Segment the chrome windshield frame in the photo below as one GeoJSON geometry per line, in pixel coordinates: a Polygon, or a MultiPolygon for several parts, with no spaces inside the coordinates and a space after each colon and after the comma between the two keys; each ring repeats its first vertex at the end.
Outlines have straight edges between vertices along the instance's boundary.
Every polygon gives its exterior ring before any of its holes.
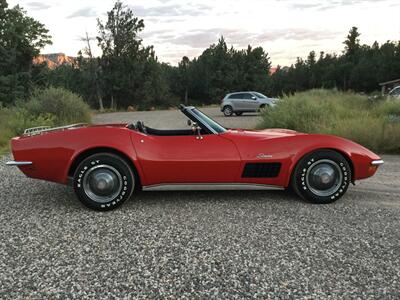
{"type": "Polygon", "coordinates": [[[192,106],[188,106],[188,107],[181,106],[180,108],[182,112],[194,122],[196,122],[198,123],[200,127],[206,128],[211,134],[221,134],[215,130],[211,125],[206,122],[205,122],[198,117],[193,111],[194,110],[196,110],[210,119],[218,125],[225,130],[226,133],[227,129],[202,112],[196,108],[192,106]]]}

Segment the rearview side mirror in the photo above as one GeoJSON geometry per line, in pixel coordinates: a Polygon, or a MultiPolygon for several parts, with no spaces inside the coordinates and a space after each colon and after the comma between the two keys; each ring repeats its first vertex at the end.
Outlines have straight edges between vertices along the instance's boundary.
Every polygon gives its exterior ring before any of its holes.
{"type": "Polygon", "coordinates": [[[256,100],[258,99],[254,96],[252,96],[251,98],[252,100],[256,100]]]}

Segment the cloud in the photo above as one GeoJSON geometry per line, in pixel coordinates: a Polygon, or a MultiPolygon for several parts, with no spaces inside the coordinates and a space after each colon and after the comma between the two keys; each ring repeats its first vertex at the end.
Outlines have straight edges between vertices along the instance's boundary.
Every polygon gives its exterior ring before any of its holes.
{"type": "Polygon", "coordinates": [[[258,40],[275,41],[280,39],[291,40],[301,41],[304,40],[325,40],[334,38],[339,34],[336,32],[324,30],[317,30],[301,28],[290,28],[288,29],[281,29],[270,31],[265,32],[257,36],[258,40]]]}
{"type": "Polygon", "coordinates": [[[159,42],[172,44],[176,45],[187,46],[194,48],[203,48],[207,47],[211,44],[215,43],[221,35],[228,36],[233,38],[242,39],[246,38],[247,33],[232,29],[213,28],[209,29],[203,29],[191,30],[183,34],[175,32],[171,32],[170,30],[159,30],[145,33],[143,36],[147,38],[150,38],[159,42]]]}
{"type": "Polygon", "coordinates": [[[203,4],[194,4],[184,5],[171,4],[169,5],[165,5],[148,7],[136,5],[130,7],[137,16],[144,17],[153,16],[164,17],[168,17],[185,16],[187,17],[204,15],[213,8],[203,4]]]}
{"type": "Polygon", "coordinates": [[[332,9],[339,7],[352,6],[367,3],[372,3],[372,4],[381,2],[385,2],[388,0],[330,0],[332,1],[327,1],[327,2],[323,4],[321,3],[318,8],[318,10],[322,11],[332,9]]]}
{"type": "Polygon", "coordinates": [[[85,17],[93,17],[97,16],[97,14],[95,10],[93,8],[89,7],[85,7],[85,8],[80,9],[76,11],[67,17],[68,18],[85,17]]]}
{"type": "Polygon", "coordinates": [[[28,5],[27,6],[32,10],[40,10],[47,9],[51,7],[51,5],[40,2],[30,2],[26,4],[28,5]]]}
{"type": "Polygon", "coordinates": [[[187,46],[194,48],[206,48],[212,44],[217,42],[220,37],[223,36],[228,39],[230,44],[241,47],[247,46],[251,41],[253,41],[257,34],[248,32],[240,29],[214,28],[208,29],[201,29],[191,30],[185,33],[173,33],[169,30],[160,30],[146,33],[146,37],[150,38],[167,43],[178,45],[187,46]]]}
{"type": "Polygon", "coordinates": [[[315,0],[308,3],[304,3],[304,1],[294,0],[278,0],[279,2],[283,2],[287,3],[290,8],[299,10],[312,9],[321,11],[326,10],[333,9],[339,7],[348,6],[352,6],[360,4],[369,3],[385,2],[389,2],[392,0],[335,0],[319,1],[315,0]]]}
{"type": "Polygon", "coordinates": [[[205,32],[200,32],[202,31],[198,32],[189,33],[185,35],[175,36],[174,38],[168,39],[169,43],[175,44],[178,45],[184,45],[189,46],[195,48],[203,48],[207,47],[211,44],[216,42],[218,35],[215,33],[205,32]]]}
{"type": "Polygon", "coordinates": [[[336,38],[339,33],[325,30],[316,30],[293,28],[272,30],[260,32],[251,32],[240,29],[213,28],[209,29],[204,29],[192,30],[182,34],[173,33],[169,30],[160,30],[149,32],[142,36],[150,38],[159,42],[173,44],[183,46],[188,46],[192,48],[205,48],[214,43],[216,43],[221,36],[225,37],[228,43],[238,47],[245,47],[250,44],[256,46],[259,44],[280,40],[293,40],[298,41],[309,40],[316,41],[336,38]]]}
{"type": "Polygon", "coordinates": [[[321,6],[319,3],[292,3],[291,6],[291,8],[303,10],[301,9],[304,9],[317,8],[321,6]]]}

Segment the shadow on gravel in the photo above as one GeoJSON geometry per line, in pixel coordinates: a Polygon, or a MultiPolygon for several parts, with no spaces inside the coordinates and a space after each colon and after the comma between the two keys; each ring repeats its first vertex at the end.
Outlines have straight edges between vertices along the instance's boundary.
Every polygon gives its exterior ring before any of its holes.
{"type": "MultiPolygon", "coordinates": [[[[142,207],[166,204],[178,207],[182,205],[203,204],[232,205],[232,206],[244,204],[249,205],[256,205],[264,203],[279,204],[285,205],[289,203],[306,203],[289,191],[247,191],[175,191],[149,192],[135,191],[130,199],[122,205],[122,210],[131,209],[138,205],[142,207]]],[[[17,197],[14,193],[14,199],[5,199],[12,207],[29,206],[31,209],[67,211],[73,210],[86,209],[79,201],[76,197],[72,187],[65,186],[58,184],[38,181],[29,179],[23,179],[23,186],[15,186],[12,188],[21,191],[17,197]]]]}
{"type": "Polygon", "coordinates": [[[187,204],[194,203],[207,203],[211,202],[222,203],[230,203],[234,204],[237,202],[243,203],[244,202],[250,202],[254,203],[261,202],[293,202],[302,201],[290,192],[286,191],[163,191],[161,192],[137,192],[132,195],[131,199],[124,204],[124,206],[134,206],[136,202],[140,202],[142,205],[147,203],[152,205],[158,202],[165,202],[181,204],[183,203],[187,204]]]}

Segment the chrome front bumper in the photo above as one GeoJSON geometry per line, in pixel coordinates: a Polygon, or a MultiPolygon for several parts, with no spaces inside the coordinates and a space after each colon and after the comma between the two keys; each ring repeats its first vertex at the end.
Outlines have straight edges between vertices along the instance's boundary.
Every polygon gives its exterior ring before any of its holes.
{"type": "Polygon", "coordinates": [[[6,162],[6,165],[9,166],[23,166],[32,165],[32,162],[26,161],[10,161],[6,162]]]}

